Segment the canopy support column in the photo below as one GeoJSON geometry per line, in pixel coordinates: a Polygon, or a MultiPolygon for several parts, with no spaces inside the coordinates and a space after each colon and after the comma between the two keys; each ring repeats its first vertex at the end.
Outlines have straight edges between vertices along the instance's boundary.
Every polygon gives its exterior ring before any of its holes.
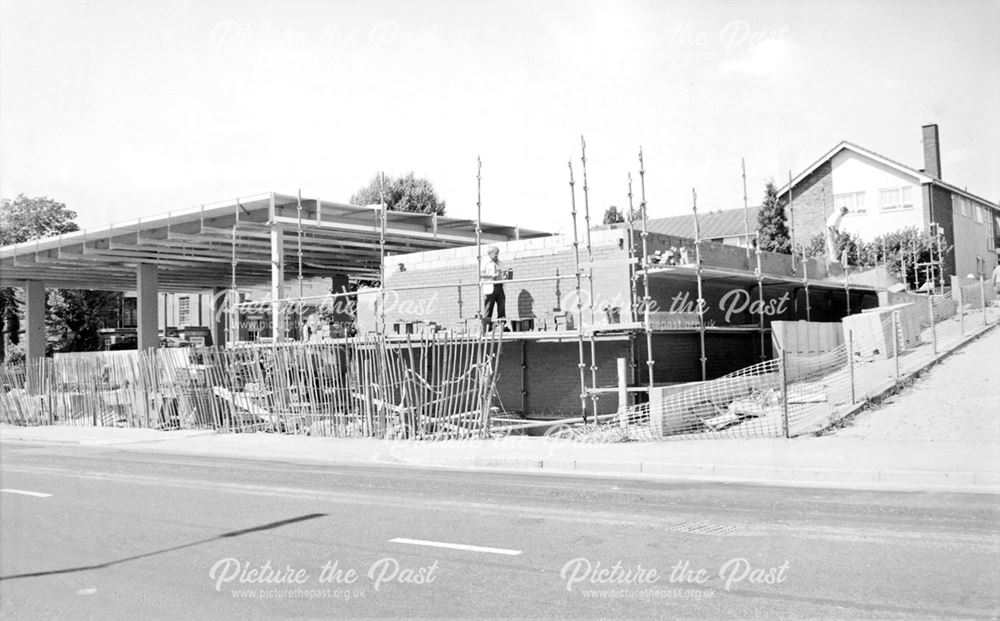
{"type": "Polygon", "coordinates": [[[156,264],[148,263],[139,263],[137,270],[137,326],[138,346],[139,352],[157,348],[159,344],[158,325],[158,272],[156,264]]]}

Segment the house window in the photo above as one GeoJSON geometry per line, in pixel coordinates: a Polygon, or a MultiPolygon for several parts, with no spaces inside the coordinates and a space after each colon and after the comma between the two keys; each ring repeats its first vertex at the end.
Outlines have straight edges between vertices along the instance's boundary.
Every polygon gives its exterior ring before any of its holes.
{"type": "Polygon", "coordinates": [[[904,186],[904,187],[884,189],[880,190],[880,208],[885,211],[888,211],[913,208],[912,193],[912,186],[904,186]]]}
{"type": "Polygon", "coordinates": [[[977,223],[983,223],[983,207],[977,204],[974,205],[976,220],[977,223]]]}
{"type": "Polygon", "coordinates": [[[856,192],[854,193],[848,193],[838,194],[834,195],[835,207],[839,212],[840,208],[846,206],[849,210],[848,215],[861,214],[867,213],[864,201],[865,192],[856,192]]]}
{"type": "Polygon", "coordinates": [[[179,297],[178,304],[178,322],[179,326],[185,326],[189,324],[190,320],[190,296],[179,297]]]}

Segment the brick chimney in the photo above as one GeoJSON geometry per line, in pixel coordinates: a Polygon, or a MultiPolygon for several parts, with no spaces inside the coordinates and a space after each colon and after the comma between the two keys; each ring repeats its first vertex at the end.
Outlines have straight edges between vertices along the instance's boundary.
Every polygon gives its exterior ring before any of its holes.
{"type": "Polygon", "coordinates": [[[940,148],[938,128],[937,124],[930,124],[922,127],[923,141],[924,165],[924,170],[928,175],[941,180],[941,163],[940,148]]]}

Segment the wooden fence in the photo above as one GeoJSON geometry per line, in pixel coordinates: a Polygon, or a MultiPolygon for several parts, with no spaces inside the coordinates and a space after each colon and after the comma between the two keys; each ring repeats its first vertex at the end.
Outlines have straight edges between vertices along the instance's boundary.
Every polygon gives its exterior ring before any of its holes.
{"type": "Polygon", "coordinates": [[[0,421],[23,425],[59,424],[159,428],[209,428],[227,432],[264,431],[343,437],[442,439],[482,436],[489,428],[490,407],[493,399],[501,333],[479,336],[414,335],[403,340],[374,336],[353,338],[326,344],[295,344],[261,347],[160,349],[155,351],[75,354],[0,368],[0,421]]]}

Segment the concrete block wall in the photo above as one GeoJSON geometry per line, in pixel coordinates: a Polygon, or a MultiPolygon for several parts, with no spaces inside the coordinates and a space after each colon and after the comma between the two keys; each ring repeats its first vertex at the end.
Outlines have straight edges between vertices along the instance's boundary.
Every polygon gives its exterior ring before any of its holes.
{"type": "MultiPolygon", "coordinates": [[[[465,325],[472,326],[479,310],[479,300],[477,249],[473,247],[451,249],[387,257],[386,294],[386,324],[391,332],[393,323],[412,321],[434,322],[447,328],[458,329],[465,325]]],[[[564,235],[494,244],[500,249],[500,259],[505,267],[513,270],[515,282],[504,283],[507,317],[517,319],[534,319],[536,328],[553,325],[553,315],[559,311],[576,309],[576,260],[571,241],[564,235]],[[516,279],[554,277],[550,280],[519,283],[516,279]]],[[[627,232],[618,230],[592,231],[592,250],[594,259],[593,284],[596,308],[606,305],[622,307],[624,317],[630,300],[630,285],[627,258],[627,232]]],[[[588,304],[589,290],[586,247],[582,242],[579,248],[580,262],[584,275],[581,281],[584,296],[585,322],[589,322],[588,304]]],[[[359,325],[371,324],[371,315],[378,315],[377,305],[359,304],[359,325]]]]}

